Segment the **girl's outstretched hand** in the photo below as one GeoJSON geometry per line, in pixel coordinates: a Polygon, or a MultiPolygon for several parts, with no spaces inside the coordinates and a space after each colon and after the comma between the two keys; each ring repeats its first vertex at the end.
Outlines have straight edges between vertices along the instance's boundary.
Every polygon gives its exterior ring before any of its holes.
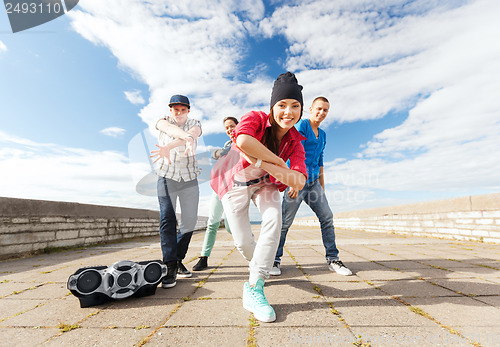
{"type": "Polygon", "coordinates": [[[168,146],[164,146],[154,145],[160,150],[156,150],[149,152],[151,153],[150,157],[153,158],[158,157],[152,162],[155,163],[162,158],[166,158],[167,159],[169,164],[171,164],[170,155],[170,149],[168,146]]]}

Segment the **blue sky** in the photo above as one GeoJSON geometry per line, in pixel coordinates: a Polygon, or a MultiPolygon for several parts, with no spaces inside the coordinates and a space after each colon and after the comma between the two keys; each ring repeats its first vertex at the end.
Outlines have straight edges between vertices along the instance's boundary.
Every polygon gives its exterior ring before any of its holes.
{"type": "MultiPolygon", "coordinates": [[[[263,1],[222,0],[206,2],[194,1],[80,0],[80,4],[67,14],[41,26],[13,34],[5,10],[0,13],[0,196],[54,200],[157,209],[156,197],[136,193],[136,184],[150,170],[140,132],[154,142],[156,118],[167,112],[170,95],[179,93],[188,95],[193,105],[191,115],[201,121],[204,132],[200,152],[211,146],[221,146],[226,140],[221,121],[227,114],[239,117],[251,110],[268,110],[271,87],[276,75],[288,70],[295,72],[304,89],[306,110],[315,96],[323,95],[331,99],[331,110],[323,127],[327,133],[325,160],[327,192],[334,211],[344,211],[470,195],[498,192],[500,187],[500,163],[495,154],[500,148],[500,43],[499,2],[494,0],[420,1],[371,0],[263,1]]],[[[210,188],[204,183],[199,213],[204,215],[210,188]]],[[[300,215],[311,215],[305,206],[300,215]]]]}

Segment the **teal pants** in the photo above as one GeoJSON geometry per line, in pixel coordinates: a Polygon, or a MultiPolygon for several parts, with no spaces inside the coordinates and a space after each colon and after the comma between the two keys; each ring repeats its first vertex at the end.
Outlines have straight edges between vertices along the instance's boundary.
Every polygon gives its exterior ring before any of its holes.
{"type": "MultiPolygon", "coordinates": [[[[203,247],[201,252],[201,256],[205,256],[209,257],[210,255],[216,239],[217,230],[218,230],[223,212],[223,207],[221,202],[217,194],[213,193],[211,197],[210,204],[209,219],[208,217],[207,227],[205,235],[203,247]]],[[[227,231],[231,234],[229,224],[226,218],[225,223],[225,227],[227,231]]]]}

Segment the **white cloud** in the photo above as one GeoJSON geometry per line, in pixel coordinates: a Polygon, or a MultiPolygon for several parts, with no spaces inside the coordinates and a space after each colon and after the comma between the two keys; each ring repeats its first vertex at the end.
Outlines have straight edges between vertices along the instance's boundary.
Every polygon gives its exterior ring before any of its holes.
{"type": "Polygon", "coordinates": [[[500,35],[500,23],[497,19],[500,2],[493,0],[480,0],[445,2],[417,0],[403,6],[396,0],[372,0],[306,1],[280,7],[267,19],[262,1],[251,2],[227,0],[197,2],[160,0],[147,2],[130,0],[125,7],[120,0],[89,0],[79,5],[82,10],[69,12],[73,28],[90,42],[108,47],[122,66],[150,87],[150,102],[140,111],[140,117],[152,127],[158,117],[166,112],[170,95],[179,93],[189,95],[193,105],[191,115],[202,120],[204,133],[220,132],[220,120],[227,115],[240,115],[252,108],[267,107],[273,77],[264,76],[265,69],[258,65],[251,69],[252,83],[242,82],[249,72],[239,70],[239,62],[247,54],[246,39],[253,34],[271,38],[281,35],[288,41],[286,68],[296,72],[304,90],[305,103],[310,102],[316,95],[326,95],[332,102],[331,112],[325,124],[384,118],[391,111],[408,112],[408,117],[401,125],[378,134],[362,148],[356,160],[327,163],[327,170],[343,177],[377,177],[376,181],[364,183],[339,183],[336,177],[329,177],[329,183],[346,188],[355,186],[376,202],[375,190],[412,191],[427,189],[431,191],[456,190],[463,188],[465,192],[498,189],[498,165],[491,157],[498,147],[500,101],[496,94],[500,87],[500,46],[497,42],[500,35]]]}
{"type": "Polygon", "coordinates": [[[145,169],[137,164],[130,164],[128,158],[121,153],[110,151],[93,151],[79,148],[63,147],[54,144],[38,143],[21,138],[11,136],[0,131],[0,170],[2,177],[0,184],[1,196],[34,199],[47,199],[59,201],[69,201],[93,204],[119,206],[136,208],[157,209],[157,202],[156,198],[139,195],[135,190],[136,183],[132,178],[136,172],[141,172],[145,169]]]}
{"type": "Polygon", "coordinates": [[[2,54],[2,53],[7,51],[7,47],[1,40],[0,43],[0,54],[2,54]]]}
{"type": "Polygon", "coordinates": [[[143,98],[140,90],[135,90],[133,91],[125,91],[124,93],[128,101],[135,105],[140,105],[145,103],[145,102],[144,98],[143,98]]]}
{"type": "Polygon", "coordinates": [[[494,39],[500,30],[496,15],[500,9],[500,3],[490,0],[454,2],[445,5],[427,1],[414,1],[408,6],[401,6],[399,1],[311,1],[299,6],[285,6],[277,10],[272,17],[263,20],[259,27],[263,36],[284,35],[289,42],[287,68],[293,71],[299,71],[299,80],[304,86],[305,98],[311,100],[316,95],[328,95],[335,101],[335,108],[328,122],[361,120],[382,118],[391,110],[403,110],[412,106],[420,98],[461,80],[466,84],[467,76],[478,72],[478,63],[486,70],[497,60],[499,46],[494,39]],[[295,18],[291,22],[282,18],[295,18]]]}
{"type": "MultiPolygon", "coordinates": [[[[2,175],[0,182],[1,197],[9,197],[74,202],[102,205],[158,210],[158,202],[156,194],[156,175],[152,175],[148,154],[155,142],[148,137],[148,148],[144,147],[141,136],[136,136],[129,144],[129,156],[113,151],[96,151],[79,148],[65,147],[49,143],[39,143],[0,131],[0,171],[2,175]],[[146,182],[148,191],[144,193],[138,184],[146,182]],[[143,181],[147,177],[150,181],[143,181]]],[[[199,215],[207,216],[209,212],[209,201],[212,191],[207,182],[200,182],[200,194],[199,215]]],[[[197,156],[203,170],[208,170],[208,153],[197,156]]],[[[198,150],[203,151],[210,149],[203,144],[198,150]]],[[[180,212],[179,203],[176,212],[180,212]]]]}
{"type": "MultiPolygon", "coordinates": [[[[488,0],[457,2],[452,6],[423,1],[415,1],[410,9],[395,18],[387,15],[399,7],[393,1],[377,2],[313,1],[303,6],[285,7],[275,12],[271,18],[263,21],[260,28],[263,35],[284,34],[290,42],[288,66],[291,70],[299,70],[299,80],[305,87],[304,92],[307,100],[317,95],[325,95],[332,100],[332,111],[326,123],[383,118],[389,111],[408,111],[408,118],[400,125],[379,133],[361,149],[357,160],[339,160],[326,164],[327,180],[332,189],[344,192],[349,189],[363,192],[368,197],[381,197],[381,191],[420,191],[470,194],[498,191],[500,184],[498,173],[500,163],[492,156],[500,146],[500,100],[496,94],[500,87],[500,46],[495,38],[500,36],[500,24],[496,15],[500,10],[500,3],[488,0]],[[281,18],[296,18],[308,26],[295,25],[281,18]],[[360,12],[359,3],[365,7],[360,12]]],[[[374,200],[367,199],[362,204],[371,205],[374,200]]]]}
{"type": "Polygon", "coordinates": [[[110,127],[100,130],[101,133],[107,136],[115,137],[119,137],[119,136],[124,134],[126,131],[125,129],[117,127],[110,127]]]}
{"type": "MultiPolygon", "coordinates": [[[[243,73],[237,70],[237,63],[243,54],[246,31],[244,23],[251,20],[255,21],[263,16],[264,8],[262,1],[247,2],[240,0],[226,0],[198,2],[159,1],[147,2],[132,0],[123,5],[123,1],[111,0],[104,2],[97,0],[89,0],[79,5],[80,10],[69,12],[73,28],[85,38],[96,44],[106,46],[118,59],[120,65],[149,86],[150,90],[149,104],[141,110],[140,117],[152,127],[158,117],[168,111],[169,97],[174,94],[184,94],[192,98],[192,117],[208,120],[205,132],[220,131],[220,120],[228,114],[240,115],[249,110],[249,105],[262,104],[267,102],[269,91],[261,92],[261,78],[257,78],[254,84],[246,84],[238,81],[238,76],[243,73]]],[[[272,79],[267,79],[267,87],[272,85],[272,79]]]]}

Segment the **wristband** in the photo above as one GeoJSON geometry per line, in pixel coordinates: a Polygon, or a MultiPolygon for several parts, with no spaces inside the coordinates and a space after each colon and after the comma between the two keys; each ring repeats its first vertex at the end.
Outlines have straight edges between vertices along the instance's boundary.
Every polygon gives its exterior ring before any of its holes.
{"type": "Polygon", "coordinates": [[[261,168],[260,167],[262,163],[262,159],[257,159],[257,163],[256,161],[255,166],[257,168],[261,168]]]}

